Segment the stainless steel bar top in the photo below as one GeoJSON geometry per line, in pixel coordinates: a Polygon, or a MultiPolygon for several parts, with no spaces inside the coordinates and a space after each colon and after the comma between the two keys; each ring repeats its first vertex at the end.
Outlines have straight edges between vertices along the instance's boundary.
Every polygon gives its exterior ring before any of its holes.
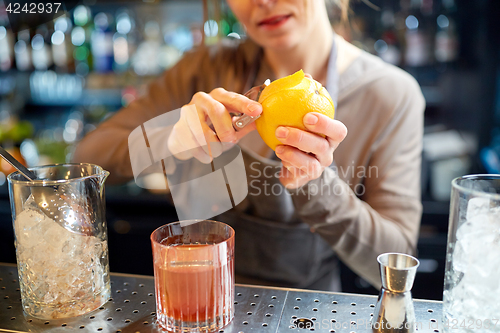
{"type": "MultiPolygon", "coordinates": [[[[235,316],[232,322],[218,333],[278,332],[289,333],[308,331],[338,333],[354,333],[371,332],[370,320],[377,300],[376,296],[267,287],[244,285],[237,285],[235,299],[235,316]]],[[[165,332],[155,323],[154,279],[150,276],[146,276],[112,273],[111,278],[112,296],[106,304],[99,309],[85,315],[70,319],[46,321],[27,317],[22,311],[16,265],[0,263],[0,332],[85,332],[134,333],[165,332]]],[[[442,302],[419,300],[414,300],[418,332],[442,333],[442,302]]]]}

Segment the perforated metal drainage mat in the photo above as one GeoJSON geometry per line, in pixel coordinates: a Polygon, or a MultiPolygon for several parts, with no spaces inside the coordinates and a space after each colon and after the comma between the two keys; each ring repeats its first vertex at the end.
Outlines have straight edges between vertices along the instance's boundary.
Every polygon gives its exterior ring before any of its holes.
{"type": "MultiPolygon", "coordinates": [[[[369,322],[377,300],[375,296],[307,291],[292,289],[271,288],[237,285],[235,299],[235,316],[232,322],[217,333],[280,332],[339,332],[354,333],[371,332],[369,322]]],[[[70,319],[45,321],[26,317],[22,312],[16,266],[0,263],[0,332],[87,332],[134,333],[163,332],[156,323],[154,289],[153,277],[119,274],[111,274],[112,297],[103,307],[86,315],[70,319]]],[[[442,302],[414,300],[418,332],[442,333],[441,317],[442,302]]]]}

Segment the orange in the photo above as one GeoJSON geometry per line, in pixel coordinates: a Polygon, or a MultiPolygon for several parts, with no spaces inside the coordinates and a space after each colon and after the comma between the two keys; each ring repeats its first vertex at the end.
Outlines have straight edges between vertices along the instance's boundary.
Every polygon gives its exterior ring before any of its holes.
{"type": "Polygon", "coordinates": [[[306,130],[303,121],[303,117],[310,112],[317,112],[334,119],[334,104],[327,90],[318,82],[305,76],[304,72],[301,70],[294,74],[274,81],[262,91],[259,101],[262,105],[263,111],[260,117],[255,121],[258,132],[264,141],[271,149],[275,150],[276,146],[282,144],[275,136],[276,129],[280,126],[288,126],[306,130]]]}

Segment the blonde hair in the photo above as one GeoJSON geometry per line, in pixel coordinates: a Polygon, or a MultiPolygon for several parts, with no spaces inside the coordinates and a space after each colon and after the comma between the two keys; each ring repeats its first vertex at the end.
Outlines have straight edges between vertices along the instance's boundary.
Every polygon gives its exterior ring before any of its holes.
{"type": "Polygon", "coordinates": [[[344,22],[348,21],[349,12],[349,8],[350,0],[338,0],[339,4],[337,5],[340,7],[341,11],[341,20],[344,22]]]}
{"type": "Polygon", "coordinates": [[[329,5],[333,5],[339,8],[340,10],[340,18],[342,23],[346,23],[348,21],[350,0],[325,0],[326,4],[329,5]]]}

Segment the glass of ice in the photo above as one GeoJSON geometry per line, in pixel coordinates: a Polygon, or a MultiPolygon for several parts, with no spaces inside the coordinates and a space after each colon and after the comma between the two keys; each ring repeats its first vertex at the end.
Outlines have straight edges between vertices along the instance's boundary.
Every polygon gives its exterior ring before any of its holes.
{"type": "Polygon", "coordinates": [[[22,304],[25,314],[42,319],[53,319],[79,316],[97,309],[110,298],[110,290],[104,186],[104,182],[109,174],[99,166],[90,164],[61,164],[31,168],[39,180],[30,181],[16,171],[8,176],[11,207],[15,237],[16,253],[22,304]]]}
{"type": "Polygon", "coordinates": [[[500,331],[499,315],[500,311],[500,200],[500,175],[470,175],[454,179],[452,183],[450,214],[443,299],[444,331],[457,333],[478,330],[488,332],[500,331]]]}
{"type": "Polygon", "coordinates": [[[229,226],[223,223],[209,220],[192,220],[172,223],[156,229],[151,236],[153,253],[157,315],[158,321],[167,331],[176,332],[209,332],[218,331],[230,322],[234,315],[234,230],[229,226]]]}

